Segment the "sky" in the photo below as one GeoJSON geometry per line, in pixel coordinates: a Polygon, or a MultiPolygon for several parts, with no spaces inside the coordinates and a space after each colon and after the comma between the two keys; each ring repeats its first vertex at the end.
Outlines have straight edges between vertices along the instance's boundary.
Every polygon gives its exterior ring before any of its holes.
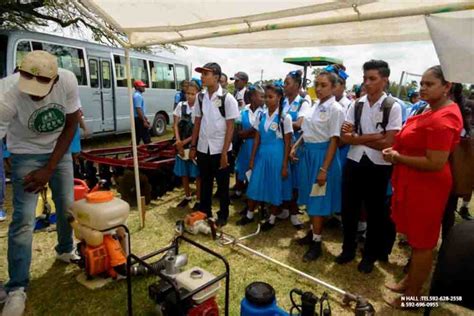
{"type": "MultiPolygon", "coordinates": [[[[249,76],[250,81],[260,80],[263,69],[263,80],[283,78],[290,70],[300,69],[298,66],[283,63],[283,58],[290,57],[324,56],[342,59],[349,77],[347,81],[348,88],[362,81],[362,66],[364,62],[373,59],[382,59],[389,63],[391,70],[390,80],[399,82],[402,71],[418,74],[422,74],[429,67],[439,64],[435,49],[431,41],[422,41],[418,42],[407,42],[324,47],[281,49],[222,49],[195,47],[190,47],[186,50],[178,50],[175,55],[188,59],[192,64],[193,68],[211,61],[219,63],[224,71],[230,78],[236,71],[245,71],[249,76]]],[[[417,77],[408,77],[408,80],[417,80],[417,77]]],[[[197,72],[193,72],[193,76],[198,76],[197,72]]]]}
{"type": "MultiPolygon", "coordinates": [[[[212,61],[220,64],[223,71],[230,77],[237,71],[245,71],[249,76],[250,83],[261,79],[262,71],[264,80],[283,78],[289,71],[302,68],[297,66],[284,63],[282,58],[291,57],[323,56],[342,59],[349,77],[346,82],[349,89],[354,85],[362,82],[362,66],[364,62],[373,59],[382,59],[389,63],[391,70],[390,81],[399,82],[402,71],[418,74],[422,74],[429,67],[439,64],[435,49],[431,41],[420,41],[416,42],[406,42],[344,46],[291,48],[292,49],[220,49],[188,46],[186,50],[177,48],[174,53],[175,57],[182,58],[190,62],[193,68],[212,61]]],[[[88,32],[72,33],[69,28],[62,29],[57,27],[42,29],[43,32],[70,37],[80,38],[91,41],[88,32]]],[[[420,80],[415,77],[407,77],[405,81],[420,80]]],[[[199,77],[199,73],[192,71],[192,77],[199,77]]],[[[169,56],[169,52],[164,53],[169,56]]]]}

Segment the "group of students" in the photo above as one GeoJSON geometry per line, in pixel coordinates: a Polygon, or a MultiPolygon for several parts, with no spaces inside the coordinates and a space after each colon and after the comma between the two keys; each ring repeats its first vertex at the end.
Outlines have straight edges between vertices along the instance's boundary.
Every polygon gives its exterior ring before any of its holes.
{"type": "MultiPolygon", "coordinates": [[[[297,242],[308,247],[303,257],[303,261],[314,261],[322,255],[322,232],[326,220],[335,214],[342,214],[343,240],[342,251],[334,260],[340,265],[354,260],[356,254],[358,225],[363,210],[367,224],[366,239],[358,271],[370,274],[376,261],[387,262],[394,243],[397,231],[405,235],[412,250],[407,277],[395,285],[386,285],[393,291],[415,296],[420,294],[422,286],[428,277],[432,261],[432,251],[438,240],[442,219],[452,184],[448,158],[458,143],[463,127],[463,121],[459,106],[450,99],[452,84],[445,80],[440,66],[429,68],[423,75],[420,94],[427,106],[404,124],[402,102],[384,92],[389,84],[390,68],[383,60],[371,60],[363,64],[364,79],[363,88],[356,100],[350,101],[344,93],[347,75],[342,65],[328,66],[315,77],[315,87],[318,99],[313,105],[302,91],[302,72],[293,70],[286,76],[284,82],[278,81],[262,86],[236,84],[249,78],[240,72],[235,75],[236,97],[223,90],[220,83],[222,73],[219,65],[211,62],[195,70],[201,73],[202,87],[196,79],[185,99],[175,110],[175,132],[178,155],[174,173],[182,177],[187,199],[179,205],[185,206],[191,198],[189,187],[189,177],[199,177],[198,202],[194,209],[203,211],[212,216],[211,206],[213,179],[217,180],[220,205],[217,221],[218,226],[226,225],[229,214],[229,179],[231,171],[236,172],[235,196],[240,197],[245,190],[247,202],[236,225],[244,225],[254,222],[257,206],[267,203],[270,212],[260,228],[265,232],[275,227],[276,219],[289,218],[297,230],[303,227],[297,216],[299,206],[304,206],[310,218],[310,231],[297,242]],[[232,140],[234,133],[241,142],[235,160],[235,167],[231,170],[232,140]],[[194,116],[193,131],[183,136],[180,127],[184,119],[192,122],[194,116]],[[235,99],[245,89],[243,106],[235,99]],[[190,149],[189,155],[183,154],[186,146],[190,149]]],[[[390,304],[399,308],[400,298],[390,304]]]]}

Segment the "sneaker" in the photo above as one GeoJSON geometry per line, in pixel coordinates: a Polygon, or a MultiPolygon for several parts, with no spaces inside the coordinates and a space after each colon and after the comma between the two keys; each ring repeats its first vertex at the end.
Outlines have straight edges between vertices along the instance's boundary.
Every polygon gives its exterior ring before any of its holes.
{"type": "Polygon", "coordinates": [[[350,262],[355,258],[355,254],[343,252],[340,255],[335,258],[335,262],[338,264],[345,264],[350,262]]]}
{"type": "Polygon", "coordinates": [[[269,221],[265,221],[261,226],[261,230],[265,232],[266,231],[268,231],[275,227],[275,224],[271,224],[269,221]]]}
{"type": "Polygon", "coordinates": [[[73,263],[80,260],[80,258],[76,253],[75,249],[69,253],[56,254],[56,260],[58,260],[67,263],[73,263]]]}
{"type": "Polygon", "coordinates": [[[290,214],[288,209],[282,209],[280,213],[277,215],[276,216],[277,219],[279,219],[283,220],[289,218],[290,214]]]}
{"type": "Polygon", "coordinates": [[[321,255],[322,254],[321,241],[317,242],[318,241],[312,241],[306,253],[304,254],[303,259],[304,262],[314,261],[318,259],[321,255]]]}
{"type": "Polygon", "coordinates": [[[6,212],[2,209],[0,209],[0,222],[2,222],[6,220],[6,212]]]}
{"type": "Polygon", "coordinates": [[[25,308],[25,302],[27,297],[24,288],[19,288],[9,293],[4,306],[2,314],[4,316],[22,316],[25,308]]]}
{"type": "Polygon", "coordinates": [[[179,208],[184,208],[188,205],[191,200],[186,198],[185,198],[176,206],[179,208]]]}
{"type": "Polygon", "coordinates": [[[6,300],[8,295],[5,290],[2,282],[0,282],[0,304],[3,304],[6,300]]]}
{"type": "Polygon", "coordinates": [[[227,219],[219,218],[218,218],[215,223],[216,223],[217,228],[218,227],[222,227],[226,225],[227,225],[227,219]]]}
{"type": "Polygon", "coordinates": [[[248,224],[254,222],[254,218],[251,219],[246,216],[242,216],[242,218],[237,221],[236,224],[236,225],[241,226],[247,225],[248,224]]]}
{"type": "Polygon", "coordinates": [[[360,262],[358,266],[358,271],[362,273],[368,274],[371,273],[374,267],[374,262],[375,261],[364,258],[360,261],[360,262]]]}
{"type": "Polygon", "coordinates": [[[193,211],[199,211],[200,209],[200,203],[198,202],[196,202],[192,208],[193,211]]]}
{"type": "Polygon", "coordinates": [[[312,230],[308,230],[306,235],[303,237],[296,240],[297,244],[301,245],[302,246],[306,245],[310,245],[313,240],[313,234],[312,230]]]}
{"type": "Polygon", "coordinates": [[[461,207],[459,211],[459,215],[465,220],[473,220],[473,217],[470,215],[469,210],[467,207],[463,206],[464,207],[461,207]]]}

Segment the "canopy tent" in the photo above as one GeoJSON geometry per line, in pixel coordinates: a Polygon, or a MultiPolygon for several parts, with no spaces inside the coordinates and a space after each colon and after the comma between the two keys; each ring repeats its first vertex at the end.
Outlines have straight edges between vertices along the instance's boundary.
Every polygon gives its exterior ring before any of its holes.
{"type": "MultiPolygon", "coordinates": [[[[433,36],[445,27],[432,27],[440,24],[440,20],[434,19],[430,21],[430,31],[425,20],[426,14],[453,20],[462,17],[466,20],[459,27],[471,36],[463,41],[450,40],[450,44],[463,46],[464,58],[474,51],[472,23],[474,19],[474,0],[312,0],[261,0],[255,1],[239,0],[73,0],[82,13],[92,18],[98,16],[127,35],[127,40],[117,39],[126,49],[127,65],[129,67],[128,48],[161,44],[176,43],[195,46],[227,48],[270,48],[307,47],[424,40],[429,40],[431,31],[433,39],[441,38],[445,40],[447,35],[433,36]]],[[[129,68],[127,73],[128,79],[131,117],[132,137],[135,161],[135,174],[137,186],[137,200],[140,196],[134,132],[132,94],[129,68]]],[[[464,69],[464,73],[471,71],[470,77],[474,83],[472,60],[462,59],[465,65],[455,69],[464,69]]],[[[446,45],[435,44],[437,51],[446,51],[446,45]]],[[[441,62],[454,60],[440,56],[441,62]]],[[[104,27],[104,31],[116,36],[111,31],[104,27]]],[[[452,30],[448,30],[448,34],[452,34],[452,30]]],[[[139,210],[141,205],[138,200],[139,210]]]]}

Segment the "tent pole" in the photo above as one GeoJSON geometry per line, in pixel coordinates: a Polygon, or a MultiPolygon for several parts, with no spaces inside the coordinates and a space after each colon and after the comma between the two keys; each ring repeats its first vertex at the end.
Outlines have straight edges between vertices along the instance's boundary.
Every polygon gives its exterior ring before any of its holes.
{"type": "Polygon", "coordinates": [[[404,77],[405,75],[405,71],[402,71],[402,73],[400,79],[399,85],[397,89],[396,97],[399,98],[400,98],[401,90],[403,82],[404,77]]]}
{"type": "Polygon", "coordinates": [[[469,10],[474,10],[474,1],[462,1],[464,2],[450,4],[425,6],[426,7],[410,8],[380,12],[354,14],[350,14],[343,16],[339,16],[323,18],[320,17],[307,20],[268,24],[257,26],[248,26],[237,28],[233,28],[222,31],[216,31],[203,34],[179,37],[163,40],[148,40],[130,44],[134,47],[144,47],[152,45],[162,45],[166,44],[187,42],[205,39],[260,32],[304,27],[353,22],[358,22],[396,18],[400,17],[421,16],[431,14],[469,10]]]}
{"type": "Polygon", "coordinates": [[[140,228],[143,228],[144,224],[144,220],[142,212],[141,193],[140,183],[139,178],[139,172],[138,159],[137,148],[136,135],[134,115],[134,110],[132,90],[131,73],[131,68],[130,55],[129,48],[125,48],[126,70],[127,81],[128,95],[129,101],[131,134],[132,146],[132,151],[134,168],[135,182],[136,193],[137,205],[140,221],[140,228]]]}

